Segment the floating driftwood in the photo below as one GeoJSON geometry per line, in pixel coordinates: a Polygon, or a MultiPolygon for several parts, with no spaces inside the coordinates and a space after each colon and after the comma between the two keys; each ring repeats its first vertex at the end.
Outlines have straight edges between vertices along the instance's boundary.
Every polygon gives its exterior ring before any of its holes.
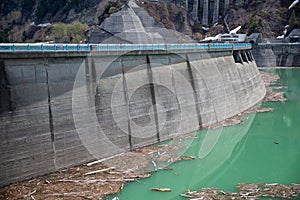
{"type": "MultiPolygon", "coordinates": [[[[260,72],[262,78],[266,87],[267,91],[266,96],[265,95],[264,101],[278,101],[282,102],[287,101],[287,98],[284,97],[284,93],[282,92],[278,92],[273,90],[273,88],[270,86],[280,79],[279,75],[278,74],[274,74],[265,72],[260,72]]],[[[274,89],[278,89],[286,88],[288,87],[282,86],[278,86],[280,87],[275,87],[274,89]]]]}
{"type": "Polygon", "coordinates": [[[115,169],[115,167],[111,167],[103,169],[90,172],[85,173],[84,175],[90,175],[98,173],[103,172],[109,171],[115,169]]]}
{"type": "Polygon", "coordinates": [[[150,188],[151,191],[166,192],[171,192],[171,189],[169,188],[150,188]]]}
{"type": "Polygon", "coordinates": [[[116,157],[120,156],[124,154],[124,152],[121,153],[110,157],[109,157],[94,161],[86,164],[87,166],[91,166],[105,161],[116,157]]]}
{"type": "Polygon", "coordinates": [[[263,197],[270,198],[274,198],[293,199],[298,198],[300,193],[300,185],[296,184],[289,186],[281,184],[276,183],[270,184],[260,183],[258,184],[239,184],[238,189],[239,187],[239,192],[233,193],[229,192],[225,192],[221,190],[214,188],[204,188],[197,191],[187,191],[183,194],[180,195],[187,198],[191,200],[201,199],[205,200],[216,199],[259,199],[263,197]]]}
{"type": "Polygon", "coordinates": [[[58,180],[58,182],[72,182],[79,183],[88,184],[102,182],[102,183],[107,182],[130,182],[138,180],[135,178],[121,178],[119,179],[99,179],[83,180],[58,180]]]}
{"type": "Polygon", "coordinates": [[[273,108],[257,108],[256,111],[258,113],[270,112],[274,110],[273,108]]]}
{"type": "Polygon", "coordinates": [[[179,160],[193,160],[196,158],[193,156],[187,156],[183,155],[179,157],[179,160]]]}

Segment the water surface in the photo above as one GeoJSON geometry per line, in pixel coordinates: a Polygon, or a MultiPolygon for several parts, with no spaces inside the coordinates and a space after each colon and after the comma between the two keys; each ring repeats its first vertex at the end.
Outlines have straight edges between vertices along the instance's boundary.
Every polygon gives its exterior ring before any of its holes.
{"type": "Polygon", "coordinates": [[[228,191],[237,191],[236,186],[240,183],[257,183],[261,182],[270,183],[280,183],[285,184],[300,183],[300,69],[292,68],[294,69],[265,69],[265,71],[279,74],[281,79],[275,86],[288,86],[280,90],[284,91],[288,101],[284,103],[278,102],[268,102],[263,104],[262,107],[270,107],[275,108],[273,112],[254,114],[247,116],[247,120],[239,125],[211,130],[206,130],[197,132],[198,139],[189,140],[190,144],[188,150],[183,154],[197,157],[192,161],[183,161],[169,165],[175,170],[171,171],[160,171],[155,173],[149,178],[140,180],[140,182],[130,183],[126,184],[123,191],[118,194],[110,196],[109,199],[117,196],[122,200],[151,200],[155,199],[162,200],[181,200],[186,199],[178,195],[188,189],[195,190],[204,187],[214,187],[228,191]],[[164,193],[149,191],[150,187],[164,187],[171,188],[172,192],[168,193],[164,193]]]}

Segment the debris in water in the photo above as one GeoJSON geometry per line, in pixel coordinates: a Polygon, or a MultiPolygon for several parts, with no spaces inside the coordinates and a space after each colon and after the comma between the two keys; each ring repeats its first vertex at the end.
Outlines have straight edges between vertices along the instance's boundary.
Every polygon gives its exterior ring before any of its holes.
{"type": "Polygon", "coordinates": [[[103,172],[109,171],[115,169],[115,167],[111,167],[103,169],[90,172],[83,174],[85,175],[89,175],[98,173],[103,172]]]}
{"type": "Polygon", "coordinates": [[[179,157],[179,160],[193,160],[196,158],[193,156],[187,156],[183,155],[179,157]]]}
{"type": "Polygon", "coordinates": [[[258,113],[270,112],[274,110],[273,108],[257,108],[256,111],[258,113]]]}
{"type": "Polygon", "coordinates": [[[300,184],[294,184],[290,186],[285,185],[276,183],[271,184],[259,183],[257,184],[239,184],[238,188],[239,192],[234,193],[228,192],[214,188],[204,188],[197,191],[192,191],[188,190],[183,194],[180,195],[187,198],[191,199],[201,199],[205,200],[216,199],[251,199],[270,198],[274,198],[293,199],[298,198],[300,193],[300,184]]]}
{"type": "MultiPolygon", "coordinates": [[[[282,102],[287,101],[287,98],[284,97],[284,93],[282,92],[277,92],[273,90],[274,89],[270,86],[280,79],[279,75],[277,74],[275,74],[264,72],[261,71],[260,73],[266,87],[267,92],[265,97],[264,100],[265,101],[280,101],[282,102]]],[[[276,89],[280,89],[285,88],[287,87],[281,86],[273,88],[276,89]]]]}
{"type": "Polygon", "coordinates": [[[168,145],[150,146],[139,149],[132,152],[123,153],[112,157],[96,161],[83,165],[66,169],[37,178],[0,188],[0,199],[104,199],[108,195],[120,192],[126,182],[139,181],[139,179],[149,177],[155,171],[150,168],[154,161],[158,170],[171,170],[173,169],[161,164],[169,162],[171,163],[183,160],[188,160],[193,159],[187,156],[186,159],[180,159],[182,155],[178,154],[178,151],[186,146],[175,144],[170,144],[168,145]]]}
{"type": "Polygon", "coordinates": [[[171,189],[169,188],[151,188],[149,189],[153,191],[164,192],[171,192],[171,189]]]}

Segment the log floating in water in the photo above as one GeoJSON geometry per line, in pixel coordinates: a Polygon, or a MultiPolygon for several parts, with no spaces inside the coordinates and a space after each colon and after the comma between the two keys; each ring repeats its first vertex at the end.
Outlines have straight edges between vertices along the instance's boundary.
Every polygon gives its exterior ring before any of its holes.
{"type": "Polygon", "coordinates": [[[178,159],[181,160],[193,160],[196,158],[193,156],[187,156],[183,155],[178,159]]]}
{"type": "Polygon", "coordinates": [[[171,189],[169,188],[150,188],[151,191],[166,192],[171,192],[171,189]]]}
{"type": "Polygon", "coordinates": [[[102,172],[104,172],[115,169],[115,167],[111,167],[109,168],[103,169],[90,172],[83,174],[86,175],[90,175],[102,172]]]}
{"type": "Polygon", "coordinates": [[[105,161],[116,157],[119,156],[123,155],[125,153],[123,152],[121,153],[116,155],[106,158],[99,160],[94,161],[86,164],[87,166],[91,166],[105,161]]]}
{"type": "Polygon", "coordinates": [[[273,108],[257,108],[256,111],[257,113],[270,112],[274,110],[273,108]]]}

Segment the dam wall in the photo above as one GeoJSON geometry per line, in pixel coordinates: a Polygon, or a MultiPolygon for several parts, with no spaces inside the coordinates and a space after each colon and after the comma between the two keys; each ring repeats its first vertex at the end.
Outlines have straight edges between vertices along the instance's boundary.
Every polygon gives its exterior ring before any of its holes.
{"type": "Polygon", "coordinates": [[[258,67],[278,66],[293,67],[300,67],[300,44],[299,42],[297,43],[259,43],[253,46],[253,48],[252,52],[258,67]]]}
{"type": "Polygon", "coordinates": [[[172,52],[168,51],[147,52],[135,51],[123,53],[107,52],[98,52],[66,54],[61,53],[42,53],[2,54],[0,60],[0,152],[0,186],[26,179],[90,161],[107,157],[172,138],[180,134],[192,132],[224,120],[249,108],[263,99],[266,91],[255,62],[250,52],[247,50],[181,51],[172,52]]]}

